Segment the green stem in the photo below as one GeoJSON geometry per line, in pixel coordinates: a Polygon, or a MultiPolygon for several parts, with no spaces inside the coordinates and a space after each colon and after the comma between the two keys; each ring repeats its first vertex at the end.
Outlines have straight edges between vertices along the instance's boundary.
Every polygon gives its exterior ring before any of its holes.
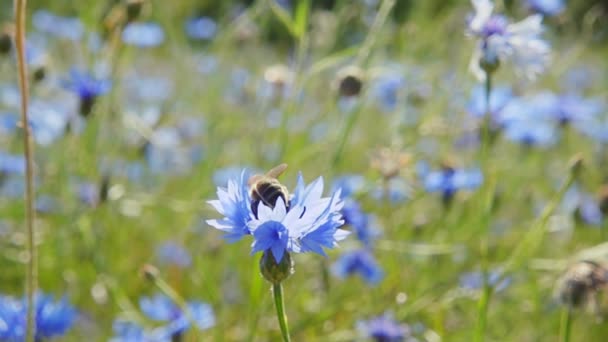
{"type": "Polygon", "coordinates": [[[284,301],[282,283],[273,284],[273,293],[275,304],[277,311],[277,316],[281,330],[284,342],[291,342],[290,338],[288,325],[287,318],[284,308],[284,301]]]}
{"type": "Polygon", "coordinates": [[[345,127],[342,131],[342,134],[336,146],[336,150],[335,150],[332,162],[332,170],[335,170],[339,163],[345,146],[348,138],[350,135],[354,127],[360,112],[360,108],[356,108],[353,113],[351,112],[345,127]]]}
{"type": "Polygon", "coordinates": [[[481,144],[480,157],[484,174],[487,180],[484,182],[485,196],[481,197],[483,212],[481,216],[481,227],[486,231],[481,235],[480,248],[481,264],[483,275],[483,291],[478,303],[478,319],[474,334],[474,341],[483,341],[485,337],[485,333],[487,324],[487,313],[493,291],[492,285],[489,283],[488,276],[489,272],[488,249],[488,235],[493,204],[494,188],[493,178],[489,169],[487,160],[490,143],[490,136],[491,114],[490,97],[492,86],[491,72],[486,72],[485,91],[485,114],[481,129],[481,144]]]}
{"type": "Polygon", "coordinates": [[[570,340],[570,335],[572,323],[572,315],[571,308],[567,306],[565,306],[562,310],[562,314],[560,328],[560,341],[565,342],[569,342],[570,340]]]}
{"type": "Polygon", "coordinates": [[[33,153],[31,127],[30,129],[28,114],[28,102],[29,92],[28,87],[27,66],[25,60],[25,28],[26,0],[15,0],[14,4],[16,27],[15,40],[17,53],[17,57],[19,86],[21,97],[21,121],[23,132],[24,151],[26,163],[26,191],[25,195],[27,238],[27,245],[28,257],[26,275],[26,295],[27,299],[26,328],[26,341],[30,342],[34,341],[36,327],[35,326],[34,293],[36,292],[38,279],[37,270],[37,252],[34,237],[34,223],[35,219],[34,202],[33,177],[33,153]]]}
{"type": "Polygon", "coordinates": [[[474,341],[479,342],[484,341],[487,323],[487,315],[490,303],[493,293],[493,288],[488,282],[487,272],[485,277],[484,275],[484,286],[482,294],[480,299],[478,303],[478,318],[477,325],[475,329],[474,341]]]}

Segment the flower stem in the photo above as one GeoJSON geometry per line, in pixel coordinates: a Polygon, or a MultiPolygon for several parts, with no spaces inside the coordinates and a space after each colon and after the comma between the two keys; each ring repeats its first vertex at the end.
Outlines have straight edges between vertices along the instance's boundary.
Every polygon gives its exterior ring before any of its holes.
{"type": "Polygon", "coordinates": [[[570,307],[569,306],[565,306],[562,310],[562,314],[560,328],[560,341],[565,342],[569,342],[570,340],[570,335],[572,323],[572,312],[570,307]]]}
{"type": "Polygon", "coordinates": [[[277,311],[277,316],[279,323],[284,342],[291,342],[290,338],[288,325],[287,318],[284,308],[284,301],[282,283],[277,283],[272,286],[275,304],[277,311]]]}
{"type": "Polygon", "coordinates": [[[477,342],[483,341],[485,338],[485,334],[487,323],[487,314],[489,306],[493,293],[493,287],[488,282],[487,276],[485,276],[484,283],[483,291],[480,299],[478,303],[478,318],[477,325],[475,329],[474,341],[477,342]]]}
{"type": "Polygon", "coordinates": [[[485,337],[485,332],[487,324],[487,314],[493,290],[492,286],[489,282],[488,277],[489,272],[488,249],[488,235],[493,204],[494,188],[493,177],[490,176],[491,171],[488,166],[488,152],[490,145],[490,134],[491,116],[490,97],[492,86],[491,72],[486,72],[485,89],[485,114],[481,129],[481,144],[480,157],[482,165],[482,169],[486,179],[484,183],[485,196],[481,196],[483,212],[481,218],[481,227],[486,231],[481,236],[480,246],[481,262],[482,271],[484,275],[483,280],[483,291],[478,303],[478,319],[474,334],[474,341],[483,341],[485,337]]]}
{"type": "Polygon", "coordinates": [[[28,111],[28,102],[29,92],[28,87],[27,66],[25,60],[25,28],[26,0],[14,0],[14,6],[16,26],[15,39],[17,53],[18,75],[21,103],[21,124],[24,132],[23,137],[26,166],[26,191],[25,195],[27,238],[27,248],[28,254],[26,274],[26,295],[27,299],[26,328],[26,342],[34,341],[35,333],[35,323],[34,296],[37,286],[37,252],[34,237],[34,223],[35,219],[33,181],[33,148],[31,142],[31,129],[29,124],[28,111]]]}

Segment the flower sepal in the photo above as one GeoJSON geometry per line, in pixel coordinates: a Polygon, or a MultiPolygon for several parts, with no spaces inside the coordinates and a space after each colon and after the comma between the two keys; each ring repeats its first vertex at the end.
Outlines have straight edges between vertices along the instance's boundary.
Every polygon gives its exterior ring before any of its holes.
{"type": "Polygon", "coordinates": [[[289,277],[294,273],[294,263],[289,253],[285,252],[280,262],[277,262],[271,250],[265,250],[260,260],[260,269],[261,273],[265,279],[271,283],[276,285],[281,283],[289,277]]]}

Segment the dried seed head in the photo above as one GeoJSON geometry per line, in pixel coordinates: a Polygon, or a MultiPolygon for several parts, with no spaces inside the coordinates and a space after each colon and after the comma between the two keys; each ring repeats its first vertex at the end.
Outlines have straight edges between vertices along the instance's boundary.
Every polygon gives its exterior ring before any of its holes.
{"type": "Polygon", "coordinates": [[[398,176],[403,168],[409,164],[411,160],[410,154],[401,151],[397,149],[384,147],[377,150],[371,157],[371,168],[378,170],[384,179],[389,179],[398,176]]]}
{"type": "Polygon", "coordinates": [[[338,89],[340,96],[345,97],[354,97],[359,95],[363,87],[364,81],[364,73],[362,69],[358,67],[354,66],[347,66],[339,71],[337,75],[337,79],[338,89]]]}
{"type": "Polygon", "coordinates": [[[608,270],[602,265],[593,261],[580,261],[570,266],[559,280],[557,284],[557,293],[562,303],[573,308],[578,307],[583,307],[590,302],[596,294],[608,285],[608,270]]]}
{"type": "Polygon", "coordinates": [[[267,68],[264,73],[264,78],[269,84],[273,85],[278,94],[281,94],[284,89],[288,86],[292,84],[294,79],[294,73],[286,66],[282,64],[276,64],[278,65],[273,65],[267,68]]]}
{"type": "Polygon", "coordinates": [[[0,55],[7,54],[11,51],[13,45],[14,29],[14,25],[12,24],[4,24],[0,30],[0,55]]]}
{"type": "Polygon", "coordinates": [[[148,280],[154,282],[158,279],[160,275],[160,270],[159,272],[158,268],[153,265],[149,264],[146,264],[142,266],[141,270],[141,274],[148,280]]]}
{"type": "Polygon", "coordinates": [[[127,22],[130,22],[136,20],[140,15],[142,11],[143,6],[145,2],[144,0],[126,0],[126,6],[127,22]]]}

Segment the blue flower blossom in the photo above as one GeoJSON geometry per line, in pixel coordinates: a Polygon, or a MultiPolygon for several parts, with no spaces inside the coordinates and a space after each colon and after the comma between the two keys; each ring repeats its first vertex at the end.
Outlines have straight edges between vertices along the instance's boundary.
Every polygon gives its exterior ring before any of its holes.
{"type": "MultiPolygon", "coordinates": [[[[459,284],[462,288],[470,290],[479,290],[483,288],[484,284],[484,273],[477,271],[472,272],[468,272],[463,274],[459,277],[459,284]]],[[[501,270],[493,270],[488,273],[487,277],[487,281],[489,285],[494,287],[494,291],[499,292],[505,290],[511,283],[511,277],[503,278],[501,270]]]]}
{"type": "Polygon", "coordinates": [[[548,16],[555,16],[561,14],[565,9],[565,0],[526,0],[527,4],[529,8],[538,13],[548,16]]]}
{"type": "Polygon", "coordinates": [[[433,171],[429,171],[428,173],[420,175],[424,178],[422,179],[425,189],[429,192],[441,192],[444,201],[449,202],[458,190],[472,190],[477,188],[483,183],[483,176],[480,169],[471,169],[467,170],[463,169],[456,169],[445,166],[441,170],[433,171]]]}
{"type": "Polygon", "coordinates": [[[403,342],[411,333],[410,328],[406,325],[401,324],[394,320],[393,316],[386,312],[384,315],[365,321],[361,321],[357,322],[357,328],[363,335],[377,342],[403,342]]]}
{"type": "Polygon", "coordinates": [[[4,174],[9,174],[24,175],[26,166],[25,159],[22,155],[18,155],[10,154],[0,151],[0,176],[4,174]]]}
{"type": "Polygon", "coordinates": [[[80,40],[83,36],[85,31],[82,22],[77,17],[63,17],[44,10],[37,10],[32,17],[32,22],[35,28],[41,32],[60,38],[76,41],[80,40]]]}
{"type": "Polygon", "coordinates": [[[380,267],[370,252],[364,249],[343,253],[332,266],[332,270],[335,275],[340,278],[345,278],[351,275],[358,274],[369,284],[376,284],[382,280],[384,274],[380,267]]]}
{"type": "Polygon", "coordinates": [[[534,146],[547,147],[552,145],[557,142],[559,135],[557,128],[557,121],[553,120],[555,109],[555,97],[549,93],[541,93],[528,98],[521,98],[513,99],[503,110],[500,115],[499,124],[504,129],[504,134],[507,139],[521,143],[527,146],[534,146]]]}
{"type": "Polygon", "coordinates": [[[167,322],[163,329],[171,336],[179,335],[186,331],[191,325],[191,323],[195,323],[197,329],[202,330],[207,329],[215,325],[215,319],[212,308],[206,303],[195,301],[188,302],[187,306],[189,313],[185,314],[171,299],[159,293],[152,297],[143,297],[140,301],[140,308],[145,315],[151,319],[156,321],[167,322]]]}
{"type": "Polygon", "coordinates": [[[186,32],[189,37],[193,39],[200,40],[211,40],[215,35],[217,31],[217,26],[216,22],[212,19],[208,17],[199,17],[197,18],[193,18],[186,22],[185,27],[186,32]]]}
{"type": "Polygon", "coordinates": [[[142,48],[150,48],[158,46],[164,42],[165,34],[161,26],[152,22],[134,22],[127,25],[122,32],[122,39],[125,44],[131,45],[142,48]]]}
{"type": "Polygon", "coordinates": [[[471,0],[476,12],[468,22],[467,31],[469,35],[479,39],[470,64],[470,69],[480,81],[485,81],[485,73],[480,64],[480,60],[493,63],[508,61],[512,63],[516,74],[532,79],[544,71],[549,62],[550,56],[550,45],[539,37],[543,29],[542,27],[542,15],[533,15],[517,23],[510,23],[506,17],[499,15],[493,15],[494,5],[490,0],[471,0]]]}
{"type": "Polygon", "coordinates": [[[603,215],[601,211],[599,203],[594,199],[592,195],[581,190],[579,186],[574,185],[568,189],[564,195],[561,205],[562,210],[578,219],[582,220],[584,223],[592,226],[601,227],[603,222],[603,215]]]}
{"type": "Polygon", "coordinates": [[[111,89],[112,85],[111,81],[106,79],[98,79],[89,73],[75,68],[70,69],[70,78],[63,81],[62,86],[66,89],[76,94],[80,100],[80,114],[85,117],[89,115],[97,97],[106,94],[111,89]]]}
{"type": "MultiPolygon", "coordinates": [[[[65,298],[56,302],[49,296],[40,293],[35,296],[36,326],[36,331],[35,340],[38,341],[64,335],[72,326],[76,319],[77,314],[75,309],[69,304],[65,298]]],[[[26,316],[27,308],[26,299],[19,300],[9,297],[0,297],[0,340],[5,341],[25,341],[26,327],[26,316]]]]}
{"type": "Polygon", "coordinates": [[[157,249],[156,253],[161,262],[169,264],[175,265],[182,268],[186,268],[190,266],[192,262],[192,259],[189,253],[183,246],[178,243],[174,241],[166,241],[160,245],[157,249]]]}
{"type": "Polygon", "coordinates": [[[69,79],[64,80],[62,84],[64,88],[77,94],[81,98],[93,98],[105,94],[110,90],[112,85],[110,80],[96,78],[88,72],[72,68],[70,71],[70,75],[69,79]]]}
{"type": "Polygon", "coordinates": [[[371,90],[372,95],[377,99],[382,110],[386,112],[394,111],[398,107],[400,96],[400,92],[405,88],[405,80],[402,76],[394,75],[395,74],[383,76],[372,83],[371,90]]]}
{"type": "MultiPolygon", "coordinates": [[[[502,110],[513,97],[513,93],[511,89],[507,87],[503,87],[499,86],[492,89],[490,96],[490,114],[493,119],[499,117],[502,110]]],[[[480,86],[476,86],[471,93],[471,97],[467,106],[467,110],[473,117],[482,117],[486,115],[486,92],[484,87],[480,86]]]]}
{"type": "Polygon", "coordinates": [[[252,208],[245,177],[245,171],[243,171],[239,181],[230,180],[227,189],[219,188],[217,193],[219,199],[208,202],[225,218],[218,220],[207,220],[208,224],[227,233],[225,237],[230,241],[236,241],[247,235],[253,235],[252,253],[263,251],[271,251],[278,264],[286,252],[302,253],[309,252],[325,255],[323,248],[332,248],[336,246],[337,242],[345,238],[349,233],[339,228],[344,222],[340,213],[343,205],[339,190],[333,193],[331,197],[322,197],[323,187],[323,179],[319,178],[307,186],[300,174],[293,196],[285,202],[280,196],[272,208],[260,201],[255,212],[252,208]]]}

